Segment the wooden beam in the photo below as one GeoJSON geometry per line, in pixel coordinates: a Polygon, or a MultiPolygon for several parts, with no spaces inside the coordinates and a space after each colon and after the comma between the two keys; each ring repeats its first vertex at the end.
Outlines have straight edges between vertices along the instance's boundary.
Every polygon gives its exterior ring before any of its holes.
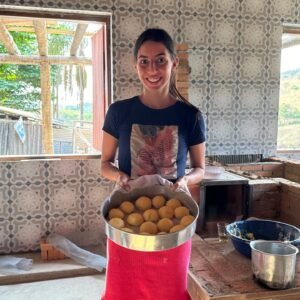
{"type": "Polygon", "coordinates": [[[50,64],[46,62],[42,62],[40,66],[41,89],[42,111],[42,121],[43,119],[42,128],[42,137],[44,149],[44,154],[54,154],[53,139],[52,114],[51,107],[51,94],[50,71],[50,64]]]}
{"type": "Polygon", "coordinates": [[[84,36],[88,26],[88,24],[77,24],[76,30],[75,33],[72,44],[70,50],[70,55],[75,57],[78,50],[80,44],[84,36]]]}
{"type": "Polygon", "coordinates": [[[20,54],[19,50],[12,37],[4,24],[0,21],[0,41],[3,43],[9,54],[14,55],[20,54]]]}
{"type": "Polygon", "coordinates": [[[41,19],[35,19],[37,20],[33,20],[33,23],[37,39],[39,51],[39,54],[42,56],[47,56],[48,52],[47,30],[45,20],[41,19]]]}
{"type": "MultiPolygon", "coordinates": [[[[24,32],[34,33],[35,31],[33,27],[27,26],[21,26],[11,25],[7,25],[7,28],[9,31],[24,32]]],[[[47,27],[47,32],[48,34],[67,35],[73,36],[75,33],[74,31],[65,29],[59,29],[51,28],[47,27]]],[[[85,36],[90,37],[92,37],[95,33],[94,31],[90,31],[85,33],[85,36]]]]}
{"type": "Polygon", "coordinates": [[[50,63],[51,64],[63,64],[88,65],[92,63],[90,58],[80,57],[75,57],[53,56],[43,56],[45,57],[37,56],[33,56],[13,55],[0,55],[0,64],[32,64],[50,63]]]}

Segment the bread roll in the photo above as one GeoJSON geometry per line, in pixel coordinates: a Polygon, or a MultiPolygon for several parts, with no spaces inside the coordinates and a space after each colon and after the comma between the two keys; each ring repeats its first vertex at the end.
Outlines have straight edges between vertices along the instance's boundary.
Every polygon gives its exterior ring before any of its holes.
{"type": "Polygon", "coordinates": [[[144,220],[143,216],[139,213],[131,213],[127,218],[127,222],[131,225],[137,226],[141,225],[144,221],[144,220]]]}
{"type": "Polygon", "coordinates": [[[158,230],[156,224],[152,222],[148,221],[143,223],[142,223],[140,227],[140,233],[144,233],[145,232],[151,234],[156,234],[158,230]]]}
{"type": "Polygon", "coordinates": [[[145,221],[148,221],[157,222],[159,218],[158,211],[155,209],[149,209],[145,211],[144,210],[143,216],[145,221]]]}
{"type": "Polygon", "coordinates": [[[170,229],[174,226],[174,224],[172,220],[168,218],[164,218],[160,220],[159,221],[157,224],[158,229],[161,233],[162,232],[168,233],[170,229]]]}
{"type": "Polygon", "coordinates": [[[174,226],[170,229],[170,233],[178,232],[179,231],[185,228],[184,227],[184,226],[180,224],[174,226]]]}
{"type": "Polygon", "coordinates": [[[171,219],[174,215],[174,211],[172,207],[168,206],[162,206],[161,209],[160,207],[158,212],[161,219],[162,218],[167,218],[171,219]]]}
{"type": "Polygon", "coordinates": [[[174,211],[175,217],[178,219],[180,219],[185,216],[189,215],[189,209],[183,206],[179,206],[181,207],[177,207],[174,211]]]}
{"type": "Polygon", "coordinates": [[[144,211],[151,208],[152,204],[151,200],[150,198],[145,196],[142,196],[138,198],[135,203],[136,206],[139,210],[144,211]]]}
{"type": "Polygon", "coordinates": [[[121,203],[120,208],[124,213],[129,214],[133,212],[135,207],[134,208],[134,204],[132,202],[128,201],[125,201],[121,203]]]}
{"type": "Polygon", "coordinates": [[[110,219],[115,218],[119,218],[123,219],[125,215],[124,215],[123,211],[119,208],[113,208],[109,210],[109,213],[108,218],[110,219]]]}
{"type": "Polygon", "coordinates": [[[164,196],[162,195],[158,195],[154,197],[153,196],[152,203],[153,207],[158,208],[159,208],[165,205],[166,200],[164,196]]]}
{"type": "Polygon", "coordinates": [[[119,218],[112,218],[109,222],[110,225],[116,228],[120,229],[124,227],[125,227],[125,223],[123,219],[119,218]]]}
{"type": "Polygon", "coordinates": [[[166,206],[169,206],[173,208],[174,209],[181,206],[181,202],[177,199],[176,198],[172,198],[170,199],[166,202],[166,206]]]}
{"type": "Polygon", "coordinates": [[[191,215],[189,215],[182,217],[182,219],[180,220],[180,224],[184,226],[187,226],[191,224],[195,219],[195,217],[191,215]]]}

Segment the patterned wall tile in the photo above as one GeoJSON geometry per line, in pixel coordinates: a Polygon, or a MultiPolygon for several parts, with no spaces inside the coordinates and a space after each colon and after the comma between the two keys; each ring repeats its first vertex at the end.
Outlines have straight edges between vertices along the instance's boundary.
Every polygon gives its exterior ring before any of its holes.
{"type": "Polygon", "coordinates": [[[10,167],[11,168],[9,163],[2,162],[0,165],[0,188],[3,185],[5,185],[9,182],[11,175],[9,172],[10,167]]]}
{"type": "Polygon", "coordinates": [[[44,218],[36,219],[33,218],[29,220],[25,219],[18,220],[17,218],[14,222],[13,229],[13,238],[10,239],[13,243],[13,252],[17,252],[34,251],[39,249],[39,244],[41,239],[46,231],[46,224],[44,218]]]}
{"type": "Polygon", "coordinates": [[[49,199],[48,205],[49,205],[49,215],[58,214],[62,214],[62,212],[66,212],[69,215],[74,214],[78,214],[81,209],[81,198],[82,192],[80,189],[80,185],[78,182],[72,183],[74,182],[68,182],[64,183],[61,182],[57,183],[49,183],[48,187],[49,191],[48,195],[49,199]]]}
{"type": "Polygon", "coordinates": [[[68,239],[73,238],[76,233],[80,232],[80,230],[83,226],[81,223],[81,218],[76,215],[70,215],[67,217],[63,216],[65,215],[62,215],[58,216],[51,216],[49,219],[49,230],[50,232],[59,234],[63,236],[68,239]]]}
{"type": "Polygon", "coordinates": [[[145,6],[145,2],[142,0],[123,0],[113,1],[111,0],[107,2],[113,3],[114,1],[114,5],[116,9],[116,10],[125,11],[140,11],[144,10],[145,6]]]}
{"type": "Polygon", "coordinates": [[[164,12],[172,13],[174,15],[176,14],[178,1],[176,0],[166,0],[162,1],[158,0],[149,0],[147,7],[149,11],[154,12],[157,14],[161,14],[160,13],[164,14],[164,12]]]}
{"type": "Polygon", "coordinates": [[[263,20],[255,20],[251,19],[249,20],[245,20],[242,24],[241,32],[242,30],[243,34],[240,35],[241,43],[240,47],[245,48],[259,50],[264,50],[267,48],[266,41],[266,35],[268,31],[267,27],[268,23],[267,23],[263,20]]]}
{"type": "Polygon", "coordinates": [[[270,53],[268,57],[268,67],[269,75],[268,77],[270,81],[273,81],[279,83],[278,73],[279,75],[280,73],[280,60],[281,62],[280,52],[270,53]]]}
{"type": "Polygon", "coordinates": [[[100,178],[100,174],[101,160],[99,159],[88,159],[90,160],[81,161],[82,166],[81,173],[81,177],[85,179],[86,180],[92,179],[96,180],[100,178]]]}
{"type": "Polygon", "coordinates": [[[149,19],[147,23],[147,27],[158,27],[166,30],[172,38],[173,38],[176,42],[178,37],[177,34],[177,23],[179,18],[178,18],[177,14],[173,13],[172,14],[168,13],[159,14],[152,12],[150,12],[148,16],[149,19]]]}
{"type": "Polygon", "coordinates": [[[215,113],[208,116],[207,125],[209,128],[208,134],[209,142],[208,146],[209,150],[207,151],[213,151],[213,153],[218,152],[217,156],[222,153],[229,154],[233,154],[232,151],[233,146],[236,140],[235,136],[236,132],[235,126],[235,119],[233,114],[227,115],[229,114],[219,113],[215,113]]]}
{"type": "Polygon", "coordinates": [[[195,82],[194,84],[192,81],[189,87],[189,101],[197,106],[204,114],[206,113],[208,108],[207,105],[206,106],[208,100],[207,99],[208,95],[207,88],[203,83],[199,83],[195,82]]]}
{"type": "Polygon", "coordinates": [[[208,50],[202,50],[196,49],[194,50],[189,50],[189,63],[190,71],[189,78],[190,82],[195,81],[201,81],[203,82],[207,80],[209,58],[208,60],[209,52],[208,50]]]}
{"type": "Polygon", "coordinates": [[[244,15],[251,18],[255,17],[255,19],[264,18],[266,18],[268,11],[269,5],[270,7],[269,1],[253,0],[242,0],[241,3],[243,14],[244,15]]]}
{"type": "Polygon", "coordinates": [[[108,183],[105,185],[101,185],[97,182],[87,182],[84,186],[84,192],[83,190],[84,198],[84,210],[90,212],[90,211],[94,212],[100,209],[100,208],[104,201],[111,193],[113,189],[115,183],[106,181],[108,183]]]}
{"type": "Polygon", "coordinates": [[[12,249],[14,249],[14,245],[11,239],[12,236],[9,229],[11,225],[9,220],[5,220],[0,216],[0,253],[8,253],[12,252],[12,249]]]}
{"type": "Polygon", "coordinates": [[[256,141],[266,137],[264,135],[264,131],[262,131],[263,125],[264,114],[262,112],[260,113],[254,113],[250,112],[240,114],[240,117],[237,126],[239,127],[238,138],[239,142],[249,144],[250,147],[252,143],[254,141],[256,141]]]}
{"type": "Polygon", "coordinates": [[[124,43],[124,44],[128,44],[128,42],[133,43],[134,43],[138,36],[146,27],[145,14],[143,13],[138,13],[134,11],[130,12],[129,11],[125,11],[123,12],[119,12],[119,13],[115,15],[115,24],[119,25],[117,27],[116,25],[114,32],[115,36],[114,41],[115,45],[118,45],[124,43]]]}
{"type": "Polygon", "coordinates": [[[37,161],[24,161],[21,163],[11,163],[9,164],[11,180],[9,181],[13,184],[20,183],[25,184],[28,182],[41,182],[45,180],[45,172],[44,174],[45,169],[43,167],[45,162],[37,161]]]}
{"type": "Polygon", "coordinates": [[[232,0],[224,0],[220,1],[216,0],[210,0],[209,2],[211,5],[211,11],[213,14],[230,15],[236,15],[239,13],[240,1],[232,0]]]}
{"type": "MultiPolygon", "coordinates": [[[[180,16],[180,20],[182,28],[185,30],[181,30],[182,41],[180,42],[185,43],[187,43],[190,48],[196,47],[195,48],[207,49],[207,46],[209,38],[209,33],[208,16],[202,16],[197,14],[195,15],[196,16],[192,15],[185,14],[180,16]]],[[[194,55],[197,56],[196,52],[194,55]]],[[[192,53],[195,51],[191,51],[192,53]]]]}
{"type": "Polygon", "coordinates": [[[264,94],[265,88],[263,84],[243,84],[239,85],[239,93],[238,98],[239,96],[240,107],[239,112],[242,113],[252,112],[253,113],[259,113],[263,111],[264,109],[264,101],[265,103],[264,94]]]}
{"type": "Polygon", "coordinates": [[[142,90],[142,88],[141,84],[137,79],[136,81],[130,80],[129,81],[124,78],[119,79],[121,80],[116,81],[115,87],[116,85],[115,95],[115,99],[117,100],[130,98],[134,95],[141,94],[142,90]]]}
{"type": "Polygon", "coordinates": [[[2,185],[0,181],[0,221],[2,217],[2,219],[8,219],[9,215],[9,211],[10,205],[9,200],[11,192],[11,191],[8,185],[4,184],[3,183],[2,185]]]}
{"type": "MultiPolygon", "coordinates": [[[[274,50],[278,53],[281,51],[282,39],[283,27],[280,21],[278,23],[278,21],[276,22],[271,22],[269,23],[270,29],[269,28],[270,37],[270,41],[269,48],[271,51],[274,50]]],[[[280,57],[280,53],[279,53],[279,57],[280,57]]]]}
{"type": "Polygon", "coordinates": [[[209,1],[205,0],[190,0],[186,1],[179,1],[178,5],[181,11],[186,15],[199,15],[208,14],[209,10],[209,1]]]}
{"type": "Polygon", "coordinates": [[[279,92],[279,87],[276,82],[275,84],[270,84],[265,86],[265,96],[266,98],[264,102],[265,104],[265,111],[272,111],[276,113],[274,114],[277,114],[279,109],[279,104],[278,102],[274,102],[274,98],[278,98],[279,92]]]}
{"type": "Polygon", "coordinates": [[[217,48],[231,48],[235,49],[237,46],[239,35],[238,36],[239,29],[237,19],[235,15],[231,18],[222,18],[214,16],[210,19],[211,24],[211,28],[212,32],[211,37],[211,43],[212,47],[217,48]]]}
{"type": "Polygon", "coordinates": [[[235,84],[215,84],[213,82],[210,86],[210,109],[217,112],[221,112],[225,114],[230,114],[235,111],[235,104],[234,100],[236,95],[235,84]]]}
{"type": "Polygon", "coordinates": [[[43,200],[43,197],[45,194],[46,185],[43,183],[38,185],[30,184],[24,184],[12,185],[10,188],[11,194],[9,198],[10,202],[11,213],[14,217],[19,218],[24,218],[45,217],[46,213],[46,201],[43,200]]]}
{"type": "Polygon", "coordinates": [[[240,67],[241,77],[243,79],[243,83],[245,81],[264,82],[267,69],[266,68],[266,55],[264,52],[260,53],[258,52],[254,52],[256,53],[246,53],[249,55],[241,55],[240,67]]]}
{"type": "Polygon", "coordinates": [[[284,1],[278,0],[273,0],[272,7],[271,5],[272,16],[289,20],[294,20],[296,16],[295,15],[295,11],[296,13],[295,7],[299,6],[298,0],[288,0],[284,1]]]}
{"type": "Polygon", "coordinates": [[[123,78],[135,80],[139,80],[135,69],[134,63],[135,65],[134,59],[133,48],[117,46],[115,48],[116,53],[115,60],[115,78],[119,78],[117,79],[123,78]]]}
{"type": "Polygon", "coordinates": [[[211,58],[210,63],[210,72],[211,76],[210,77],[211,81],[215,82],[216,81],[222,82],[223,81],[230,81],[232,82],[237,80],[237,67],[236,69],[238,54],[236,51],[227,51],[226,49],[222,50],[220,49],[218,50],[211,50],[210,54],[211,58]]]}
{"type": "Polygon", "coordinates": [[[45,169],[45,173],[49,181],[53,182],[57,181],[60,182],[65,181],[63,182],[70,181],[79,181],[80,179],[80,172],[82,167],[81,165],[81,161],[71,160],[55,160],[51,161],[51,160],[44,164],[45,169]]]}

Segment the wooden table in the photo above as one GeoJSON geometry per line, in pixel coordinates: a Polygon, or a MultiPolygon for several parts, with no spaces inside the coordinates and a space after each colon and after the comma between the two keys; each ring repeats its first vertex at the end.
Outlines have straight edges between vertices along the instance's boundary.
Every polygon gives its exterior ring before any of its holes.
{"type": "Polygon", "coordinates": [[[285,290],[272,290],[259,284],[253,280],[251,266],[251,260],[247,258],[235,250],[231,242],[221,243],[216,239],[203,239],[197,235],[194,235],[193,240],[192,252],[188,280],[188,290],[193,300],[199,299],[204,300],[212,299],[223,300],[237,300],[254,299],[277,300],[300,300],[300,258],[298,254],[297,260],[295,282],[295,287],[285,290]]]}

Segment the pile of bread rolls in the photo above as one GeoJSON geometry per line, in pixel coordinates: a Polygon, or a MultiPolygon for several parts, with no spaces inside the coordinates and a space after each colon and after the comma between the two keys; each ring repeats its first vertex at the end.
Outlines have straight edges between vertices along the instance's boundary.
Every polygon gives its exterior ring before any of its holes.
{"type": "Polygon", "coordinates": [[[158,195],[152,198],[143,195],[133,201],[127,200],[123,201],[119,207],[109,209],[108,217],[107,217],[110,225],[114,227],[131,233],[151,235],[173,233],[183,229],[194,221],[195,217],[190,213],[189,209],[182,204],[179,199],[173,198],[168,199],[162,195],[158,195]]]}

